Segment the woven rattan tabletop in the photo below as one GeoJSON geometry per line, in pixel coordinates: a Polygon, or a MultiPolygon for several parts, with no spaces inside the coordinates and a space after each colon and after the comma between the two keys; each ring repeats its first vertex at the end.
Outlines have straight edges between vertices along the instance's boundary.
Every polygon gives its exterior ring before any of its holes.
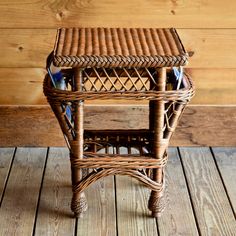
{"type": "Polygon", "coordinates": [[[54,65],[58,66],[81,67],[157,67],[182,66],[187,63],[188,56],[175,29],[132,28],[62,28],[58,30],[54,49],[53,58],[54,65]]]}

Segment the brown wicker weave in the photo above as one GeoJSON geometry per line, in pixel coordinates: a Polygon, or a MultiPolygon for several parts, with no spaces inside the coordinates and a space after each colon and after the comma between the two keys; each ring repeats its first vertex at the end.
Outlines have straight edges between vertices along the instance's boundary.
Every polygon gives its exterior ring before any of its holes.
{"type": "Polygon", "coordinates": [[[53,60],[55,65],[59,66],[82,67],[105,67],[109,68],[114,67],[154,67],[181,66],[186,65],[188,56],[177,34],[175,29],[145,29],[101,28],[73,28],[67,29],[63,28],[58,30],[57,38],[54,50],[54,55],[53,60]]]}
{"type": "Polygon", "coordinates": [[[194,94],[194,89],[191,79],[185,74],[179,90],[167,89],[166,83],[171,84],[169,66],[178,66],[187,64],[187,55],[175,29],[125,29],[93,28],[81,29],[75,28],[71,29],[59,29],[54,50],[49,58],[56,66],[67,67],[63,71],[69,90],[60,90],[53,87],[50,79],[47,74],[44,81],[44,92],[59,122],[69,148],[72,172],[73,195],[71,207],[76,216],[80,216],[87,208],[87,203],[83,190],[92,183],[105,176],[118,174],[131,176],[139,180],[152,190],[148,206],[156,218],[164,209],[162,202],[165,185],[164,167],[167,162],[167,147],[183,110],[194,94]],[[149,129],[145,130],[83,130],[83,111],[84,101],[90,99],[144,99],[149,100],[150,113],[149,124],[149,129]],[[65,111],[68,105],[72,110],[72,119],[68,118],[65,111]],[[121,147],[125,148],[128,153],[120,152],[121,147]]]}

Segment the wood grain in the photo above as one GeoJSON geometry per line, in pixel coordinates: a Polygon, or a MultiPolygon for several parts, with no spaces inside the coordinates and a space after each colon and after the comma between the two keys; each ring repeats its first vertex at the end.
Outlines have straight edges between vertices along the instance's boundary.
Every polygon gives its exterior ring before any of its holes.
{"type": "Polygon", "coordinates": [[[115,197],[114,176],[108,176],[96,182],[87,188],[85,192],[87,198],[88,204],[88,210],[84,213],[82,218],[78,220],[77,231],[77,235],[81,235],[88,236],[92,235],[103,236],[113,236],[117,235],[116,228],[116,216],[115,201],[115,197]]]}
{"type": "MultiPolygon", "coordinates": [[[[167,165],[168,191],[166,195],[169,201],[169,205],[158,222],[158,234],[154,218],[147,217],[147,201],[150,191],[135,180],[128,177],[119,176],[116,181],[118,228],[118,232],[114,229],[110,231],[109,222],[113,228],[116,222],[114,211],[114,188],[113,177],[95,183],[87,189],[87,195],[89,202],[89,210],[78,223],[77,234],[70,230],[75,222],[70,213],[69,202],[71,193],[69,160],[67,156],[68,152],[66,148],[50,148],[46,167],[41,196],[35,234],[40,235],[130,235],[199,235],[194,224],[189,201],[186,184],[176,148],[169,148],[169,161],[167,165]]],[[[235,220],[212,155],[209,148],[181,148],[180,152],[196,217],[199,225],[200,235],[235,235],[235,220]]],[[[3,204],[0,210],[0,235],[32,235],[40,183],[42,175],[42,167],[45,163],[46,149],[38,148],[17,148],[5,194],[3,204]]],[[[235,195],[228,191],[234,187],[235,171],[235,148],[212,148],[215,158],[232,203],[235,195]]],[[[0,149],[0,163],[4,153],[9,153],[11,149],[0,149]]]]}
{"type": "Polygon", "coordinates": [[[234,211],[235,214],[236,212],[236,186],[235,182],[236,178],[236,148],[234,147],[230,148],[216,147],[212,149],[220,172],[229,197],[234,211]]]}
{"type": "MultiPolygon", "coordinates": [[[[236,29],[177,29],[184,44],[187,51],[194,55],[190,59],[189,67],[193,68],[235,68],[236,61],[235,57],[236,51],[236,29]]],[[[36,29],[0,29],[0,40],[1,48],[0,67],[39,67],[44,68],[47,55],[53,50],[56,31],[56,29],[36,29]]]]}
{"type": "MultiPolygon", "coordinates": [[[[48,106],[0,106],[0,146],[61,146],[65,145],[59,126],[52,112],[48,106]]],[[[232,131],[236,129],[236,106],[231,106],[227,107],[221,106],[188,106],[181,119],[171,142],[171,146],[199,146],[203,145],[218,146],[236,146],[236,136],[232,131]]],[[[85,129],[96,129],[98,120],[101,129],[107,129],[107,127],[112,127],[118,129],[139,129],[148,127],[148,106],[87,106],[85,109],[85,129]]]]}
{"type": "MultiPolygon", "coordinates": [[[[73,235],[75,228],[75,219],[72,219],[73,215],[70,209],[70,206],[72,194],[71,189],[71,176],[69,156],[68,149],[64,148],[50,148],[47,164],[42,192],[40,201],[38,217],[37,218],[35,235],[73,235]]],[[[97,182],[87,189],[86,194],[89,207],[83,218],[78,220],[77,233],[79,235],[116,235],[115,206],[115,194],[113,177],[111,176],[97,182]]]]}
{"type": "Polygon", "coordinates": [[[46,69],[36,68],[0,68],[0,103],[7,105],[32,105],[47,104],[46,98],[43,93],[42,85],[44,77],[46,73],[46,69]]]}
{"type": "Polygon", "coordinates": [[[173,148],[169,148],[168,151],[169,159],[167,164],[165,174],[166,172],[166,181],[167,185],[165,193],[166,203],[166,207],[162,217],[158,218],[158,224],[160,235],[198,235],[198,231],[196,225],[189,197],[189,194],[186,185],[185,179],[177,150],[177,149],[173,148]]]}
{"type": "Polygon", "coordinates": [[[222,183],[209,148],[180,148],[181,157],[183,164],[193,204],[194,209],[201,234],[202,235],[233,235],[236,231],[236,224],[234,216],[228,200],[222,183]]]}
{"type": "Polygon", "coordinates": [[[198,0],[194,1],[189,0],[185,1],[157,1],[153,0],[147,1],[143,0],[131,1],[122,0],[118,1],[113,0],[109,1],[104,0],[96,1],[77,0],[75,1],[30,1],[25,0],[21,1],[13,1],[1,0],[0,11],[5,13],[0,15],[0,27],[5,28],[37,28],[69,26],[111,26],[148,27],[152,26],[159,27],[167,27],[171,26],[189,28],[199,28],[203,27],[212,28],[235,28],[235,17],[236,6],[235,2],[231,0],[221,1],[208,0],[207,2],[198,0]]]}
{"type": "Polygon", "coordinates": [[[196,87],[196,93],[195,97],[191,100],[191,104],[208,105],[225,105],[236,104],[236,95],[235,91],[236,87],[236,69],[226,69],[222,68],[218,69],[200,69],[196,68],[194,69],[190,68],[186,70],[191,76],[193,80],[196,87]]]}
{"type": "Polygon", "coordinates": [[[19,107],[15,106],[7,107],[0,107],[0,124],[1,128],[0,129],[1,133],[0,140],[0,146],[11,146],[11,144],[18,144],[13,146],[21,146],[20,142],[24,146],[63,146],[65,145],[58,123],[57,123],[53,114],[50,109],[46,106],[42,107],[38,106],[19,107]],[[47,141],[44,143],[48,145],[42,145],[46,137],[47,141]],[[43,131],[45,129],[46,133],[43,131]]]}
{"type": "Polygon", "coordinates": [[[151,213],[147,207],[148,200],[150,193],[150,191],[136,180],[130,177],[124,176],[116,176],[116,183],[117,205],[117,211],[118,229],[119,235],[127,235],[132,236],[151,235],[153,236],[158,235],[157,231],[157,227],[156,223],[155,218],[150,217],[151,213]]]}
{"type": "Polygon", "coordinates": [[[0,210],[0,235],[32,235],[35,216],[39,193],[42,177],[46,156],[46,148],[18,148],[15,157],[8,182],[7,187],[0,210]]]}
{"type": "Polygon", "coordinates": [[[71,188],[71,174],[70,167],[69,154],[68,149],[64,148],[50,148],[47,163],[43,184],[39,205],[38,214],[36,224],[35,235],[39,236],[40,235],[73,235],[75,228],[75,219],[72,218],[73,215],[70,209],[71,197],[72,197],[71,188]]]}
{"type": "MultiPolygon", "coordinates": [[[[115,176],[116,188],[116,202],[117,224],[117,228],[119,235],[132,235],[136,236],[149,235],[154,235],[152,236],[158,235],[157,225],[155,218],[151,217],[151,211],[148,210],[148,201],[151,191],[135,179],[127,176],[115,176]]],[[[120,154],[128,154],[128,149],[124,147],[120,149],[120,154]]]]}
{"type": "Polygon", "coordinates": [[[185,49],[193,55],[189,61],[189,66],[196,68],[235,68],[235,63],[236,43],[235,38],[236,40],[236,29],[179,29],[178,32],[184,45],[185,45],[185,49]]]}
{"type": "Polygon", "coordinates": [[[3,196],[3,192],[5,187],[8,175],[13,157],[14,152],[14,148],[0,148],[0,207],[1,205],[1,200],[3,196]]]}
{"type": "Polygon", "coordinates": [[[180,146],[236,146],[236,137],[233,131],[236,129],[236,106],[190,106],[186,108],[186,109],[180,121],[172,140],[171,145],[180,146]]]}
{"type": "Polygon", "coordinates": [[[54,42],[56,34],[56,29],[50,29],[52,30],[44,29],[0,29],[0,40],[1,48],[0,67],[40,67],[44,68],[46,65],[46,57],[53,49],[54,42]]]}
{"type": "MultiPolygon", "coordinates": [[[[42,84],[46,70],[39,68],[0,68],[0,105],[47,105],[46,97],[43,95],[42,84]]],[[[190,68],[185,71],[190,74],[194,81],[196,88],[196,94],[190,104],[196,104],[207,105],[212,104],[223,105],[236,104],[236,95],[235,91],[236,85],[236,69],[194,69],[190,68]]],[[[86,101],[86,104],[147,104],[147,101],[133,101],[121,100],[116,101],[112,100],[108,100],[102,101],[96,100],[94,101],[86,101]]]]}

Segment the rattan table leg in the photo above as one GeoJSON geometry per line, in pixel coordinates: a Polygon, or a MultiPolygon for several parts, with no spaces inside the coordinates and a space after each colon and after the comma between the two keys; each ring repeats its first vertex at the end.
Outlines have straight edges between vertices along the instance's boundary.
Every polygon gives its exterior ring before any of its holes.
{"type": "MultiPolygon", "coordinates": [[[[152,149],[153,157],[159,159],[163,158],[166,148],[166,143],[163,139],[164,116],[165,109],[165,105],[164,101],[150,101],[149,105],[150,109],[149,114],[149,125],[150,129],[153,133],[152,144],[152,149]]],[[[164,189],[164,181],[163,168],[153,169],[153,180],[163,185],[162,191],[152,191],[151,194],[148,205],[149,208],[152,212],[152,216],[159,217],[164,209],[164,204],[162,204],[163,195],[164,189]]],[[[157,87],[158,91],[164,91],[166,84],[166,69],[164,68],[157,69],[158,74],[157,83],[157,87]]]]}
{"type": "MultiPolygon", "coordinates": [[[[75,139],[72,145],[71,146],[71,159],[74,158],[82,159],[83,157],[83,135],[84,131],[83,126],[83,116],[84,116],[83,112],[84,102],[80,100],[74,103],[74,123],[75,135],[75,139]]],[[[81,169],[79,169],[73,166],[73,161],[71,162],[72,170],[72,175],[73,195],[71,204],[71,208],[74,213],[76,217],[82,217],[82,213],[87,210],[87,203],[85,195],[83,192],[77,192],[74,188],[82,178],[82,173],[81,169]]],[[[75,82],[74,86],[76,91],[80,91],[81,89],[80,87],[82,83],[81,80],[82,80],[82,76],[81,69],[77,68],[75,68],[74,76],[75,76],[74,80],[75,82]]]]}

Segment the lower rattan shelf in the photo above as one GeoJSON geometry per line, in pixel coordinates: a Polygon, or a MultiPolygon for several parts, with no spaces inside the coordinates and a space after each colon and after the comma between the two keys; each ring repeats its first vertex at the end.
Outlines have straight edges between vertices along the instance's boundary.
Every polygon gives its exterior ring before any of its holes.
{"type": "Polygon", "coordinates": [[[145,129],[141,130],[84,130],[84,147],[85,147],[84,151],[94,152],[98,152],[106,154],[118,155],[122,155],[133,154],[140,156],[144,155],[145,156],[150,156],[150,147],[149,147],[151,135],[150,131],[145,129]]]}
{"type": "Polygon", "coordinates": [[[111,175],[128,175],[142,182],[146,186],[157,193],[162,193],[165,185],[164,171],[160,182],[153,180],[153,169],[163,169],[167,162],[168,156],[166,151],[161,158],[155,158],[155,154],[152,153],[153,133],[149,130],[143,129],[141,130],[84,130],[83,137],[84,135],[84,142],[83,158],[75,158],[71,152],[71,164],[73,170],[81,170],[82,178],[73,185],[73,193],[81,193],[91,184],[101,178],[111,175]]]}
{"type": "Polygon", "coordinates": [[[148,130],[84,130],[84,148],[83,159],[74,159],[73,164],[80,168],[131,168],[135,169],[146,168],[156,168],[161,167],[165,165],[167,160],[167,154],[161,159],[157,159],[152,157],[151,147],[152,133],[148,130]]]}

